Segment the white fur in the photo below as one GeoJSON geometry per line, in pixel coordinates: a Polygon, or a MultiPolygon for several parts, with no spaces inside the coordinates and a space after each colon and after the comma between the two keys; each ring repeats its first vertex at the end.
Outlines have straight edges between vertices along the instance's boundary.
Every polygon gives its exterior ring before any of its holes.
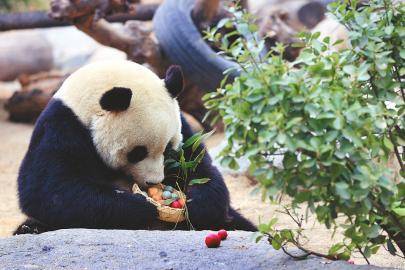
{"type": "Polygon", "coordinates": [[[345,27],[332,17],[328,16],[328,17],[319,23],[317,25],[312,31],[312,33],[320,32],[320,36],[319,39],[321,40],[327,37],[330,37],[330,44],[334,44],[336,42],[340,40],[343,40],[343,42],[336,45],[331,46],[331,49],[338,51],[345,49],[350,48],[350,44],[348,40],[349,36],[348,31],[345,27]]]}
{"type": "Polygon", "coordinates": [[[59,91],[55,94],[55,98],[59,99],[77,115],[79,119],[91,132],[94,144],[99,154],[107,164],[114,168],[122,168],[132,175],[137,183],[144,186],[145,182],[158,183],[162,181],[164,176],[163,153],[168,142],[172,142],[173,148],[177,148],[182,141],[180,112],[178,102],[170,96],[162,80],[157,77],[152,71],[136,63],[122,60],[99,62],[88,65],[78,70],[65,80],[59,91]],[[99,102],[102,95],[114,87],[124,87],[132,89],[132,98],[128,109],[121,112],[110,112],[102,109],[99,102]],[[149,152],[147,158],[135,164],[127,162],[127,154],[136,146],[145,146],[149,152]]]}

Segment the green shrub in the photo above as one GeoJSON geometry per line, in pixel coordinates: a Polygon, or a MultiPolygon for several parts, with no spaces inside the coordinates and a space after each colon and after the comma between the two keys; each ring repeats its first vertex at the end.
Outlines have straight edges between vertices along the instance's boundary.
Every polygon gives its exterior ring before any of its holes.
{"type": "Polygon", "coordinates": [[[360,251],[366,259],[376,252],[382,245],[386,245],[391,254],[397,254],[393,241],[405,253],[405,206],[404,155],[405,137],[404,126],[405,24],[405,3],[394,4],[386,0],[371,0],[368,5],[359,8],[357,0],[331,4],[329,10],[349,31],[351,48],[337,52],[331,49],[330,38],[318,39],[320,34],[300,33],[302,50],[295,62],[288,62],[282,59],[284,48],[280,43],[267,55],[263,55],[264,41],[258,37],[257,28],[251,15],[234,7],[229,8],[234,16],[219,23],[218,27],[208,31],[207,38],[218,45],[225,55],[239,64],[240,75],[230,84],[223,83],[220,89],[205,96],[205,102],[208,109],[219,113],[225,125],[228,144],[221,153],[223,165],[238,168],[236,158],[247,156],[251,162],[250,171],[258,180],[262,188],[263,197],[276,200],[285,194],[292,198],[291,204],[286,206],[286,211],[298,225],[298,229],[275,230],[276,219],[260,226],[261,236],[266,235],[275,249],[285,249],[287,243],[292,243],[305,251],[304,257],[314,253],[304,248],[299,241],[302,231],[301,220],[294,217],[296,210],[304,204],[327,228],[340,228],[344,236],[343,242],[331,246],[327,258],[348,259],[353,251],[360,251]],[[390,155],[394,155],[401,168],[395,171],[387,166],[390,155]],[[274,155],[283,155],[283,169],[274,165],[274,155]],[[221,27],[237,29],[223,36],[217,31],[221,27]],[[231,37],[237,37],[235,42],[229,42],[231,37]]]}

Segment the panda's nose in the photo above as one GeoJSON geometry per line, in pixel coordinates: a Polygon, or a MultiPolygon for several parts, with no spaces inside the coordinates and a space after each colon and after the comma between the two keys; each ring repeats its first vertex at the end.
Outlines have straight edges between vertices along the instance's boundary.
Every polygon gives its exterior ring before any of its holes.
{"type": "Polygon", "coordinates": [[[144,182],[149,186],[155,185],[155,183],[149,182],[144,182]]]}

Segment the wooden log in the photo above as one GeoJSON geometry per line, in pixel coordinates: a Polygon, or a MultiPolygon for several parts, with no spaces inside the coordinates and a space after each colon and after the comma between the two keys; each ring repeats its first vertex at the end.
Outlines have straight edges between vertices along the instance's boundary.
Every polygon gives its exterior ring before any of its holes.
{"type": "Polygon", "coordinates": [[[32,75],[21,75],[18,79],[23,88],[16,92],[9,98],[5,104],[5,109],[9,114],[10,121],[17,122],[34,122],[40,114],[66,77],[66,75],[56,71],[49,72],[43,72],[32,75]]]}
{"type": "Polygon", "coordinates": [[[19,122],[32,123],[36,120],[51,98],[53,96],[48,93],[46,93],[38,89],[33,90],[28,92],[22,91],[15,92],[11,98],[6,102],[4,106],[5,110],[9,113],[9,120],[15,122],[19,122]]]}
{"type": "Polygon", "coordinates": [[[22,74],[32,74],[52,69],[53,64],[52,45],[38,33],[34,32],[25,32],[19,31],[17,32],[11,32],[1,33],[0,38],[0,80],[5,81],[10,81],[15,79],[22,74]]]}
{"type": "MultiPolygon", "coordinates": [[[[12,13],[0,14],[0,31],[37,28],[45,28],[61,26],[66,26],[74,24],[70,21],[64,20],[59,20],[50,17],[46,11],[32,11],[34,12],[12,13]]],[[[117,13],[106,17],[107,22],[124,22],[130,20],[134,20],[147,21],[152,19],[155,12],[158,6],[157,4],[135,4],[129,13],[117,13]]]]}

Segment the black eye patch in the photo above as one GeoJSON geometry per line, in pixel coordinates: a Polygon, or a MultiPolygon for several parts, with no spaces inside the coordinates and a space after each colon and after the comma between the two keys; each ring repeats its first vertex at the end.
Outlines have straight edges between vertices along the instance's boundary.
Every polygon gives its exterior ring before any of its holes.
{"type": "Polygon", "coordinates": [[[148,152],[146,147],[144,146],[137,146],[127,154],[127,158],[130,163],[136,163],[141,161],[147,157],[148,152]]]}
{"type": "Polygon", "coordinates": [[[127,110],[130,104],[130,102],[132,97],[132,93],[131,89],[122,87],[115,87],[110,90],[104,93],[99,102],[103,110],[110,111],[118,112],[127,110]]]}

